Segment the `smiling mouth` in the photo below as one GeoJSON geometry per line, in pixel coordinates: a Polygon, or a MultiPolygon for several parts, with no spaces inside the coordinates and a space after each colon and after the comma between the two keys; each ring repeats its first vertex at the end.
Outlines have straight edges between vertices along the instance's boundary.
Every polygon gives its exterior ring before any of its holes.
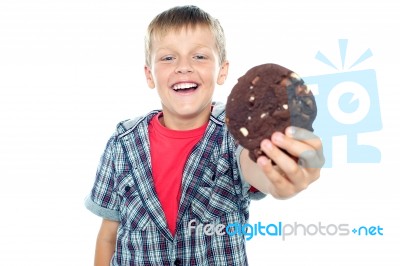
{"type": "Polygon", "coordinates": [[[197,89],[199,85],[195,83],[179,83],[172,86],[172,89],[177,92],[184,92],[193,91],[197,89]]]}

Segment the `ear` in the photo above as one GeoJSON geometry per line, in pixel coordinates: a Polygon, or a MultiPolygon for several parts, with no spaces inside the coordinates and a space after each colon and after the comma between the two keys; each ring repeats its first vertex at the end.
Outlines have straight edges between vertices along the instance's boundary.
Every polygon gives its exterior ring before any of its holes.
{"type": "Polygon", "coordinates": [[[223,85],[227,77],[228,73],[229,66],[229,62],[227,61],[224,61],[220,67],[220,70],[218,75],[217,82],[218,85],[223,85]]]}
{"type": "Polygon", "coordinates": [[[146,66],[145,65],[144,70],[145,74],[147,83],[149,88],[153,89],[155,88],[155,84],[154,81],[150,67],[146,66]]]}

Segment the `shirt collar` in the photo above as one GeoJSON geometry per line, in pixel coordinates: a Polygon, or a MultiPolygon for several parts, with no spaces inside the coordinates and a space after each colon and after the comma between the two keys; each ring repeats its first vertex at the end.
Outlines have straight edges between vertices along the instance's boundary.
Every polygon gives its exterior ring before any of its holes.
{"type": "MultiPolygon", "coordinates": [[[[148,124],[152,117],[160,112],[162,110],[154,110],[149,113],[145,116],[134,118],[136,119],[121,121],[123,122],[119,123],[117,127],[119,135],[120,138],[124,136],[133,130],[141,121],[146,120],[147,120],[147,124],[148,124]]],[[[213,102],[212,104],[213,108],[211,113],[210,120],[221,126],[225,123],[225,104],[224,104],[220,102],[213,102]]]]}

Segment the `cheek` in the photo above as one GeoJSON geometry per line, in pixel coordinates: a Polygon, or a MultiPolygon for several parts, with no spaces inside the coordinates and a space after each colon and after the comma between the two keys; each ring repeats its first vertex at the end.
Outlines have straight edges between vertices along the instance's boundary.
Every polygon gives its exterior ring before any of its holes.
{"type": "Polygon", "coordinates": [[[159,84],[161,85],[166,82],[166,81],[168,78],[167,71],[161,67],[155,67],[154,69],[153,76],[154,80],[157,86],[159,84]]]}
{"type": "Polygon", "coordinates": [[[201,71],[201,75],[203,79],[203,81],[210,83],[215,84],[218,78],[219,73],[218,72],[214,67],[210,67],[201,71]]]}

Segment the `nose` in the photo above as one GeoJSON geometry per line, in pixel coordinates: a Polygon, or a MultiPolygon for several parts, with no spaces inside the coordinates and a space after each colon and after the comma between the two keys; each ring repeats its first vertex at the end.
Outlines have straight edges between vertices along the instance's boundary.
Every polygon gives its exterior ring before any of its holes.
{"type": "Polygon", "coordinates": [[[181,59],[179,60],[178,60],[175,72],[181,74],[193,73],[193,69],[191,65],[190,60],[186,59],[181,59]]]}

